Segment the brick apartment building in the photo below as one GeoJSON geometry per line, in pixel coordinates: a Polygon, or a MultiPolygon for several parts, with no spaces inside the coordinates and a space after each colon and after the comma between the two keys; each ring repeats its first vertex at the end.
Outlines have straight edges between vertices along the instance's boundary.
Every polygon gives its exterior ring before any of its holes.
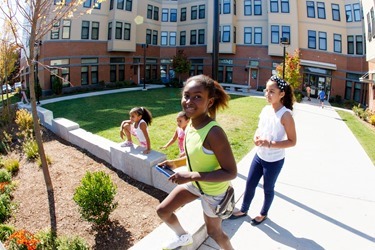
{"type": "MultiPolygon", "coordinates": [[[[51,72],[64,77],[64,87],[96,84],[101,81],[108,82],[132,80],[139,84],[145,74],[146,80],[167,79],[175,76],[171,60],[178,50],[182,49],[192,64],[189,75],[202,74],[211,75],[212,69],[214,0],[136,0],[107,0],[97,5],[90,15],[85,15],[78,19],[66,19],[56,22],[55,26],[43,40],[38,52],[38,62],[54,67],[49,69],[38,66],[38,79],[44,91],[50,91],[54,76],[51,72]],[[147,44],[147,49],[141,46],[147,44]]],[[[296,0],[219,0],[220,19],[219,23],[220,37],[218,68],[218,82],[246,84],[256,89],[262,86],[283,60],[283,48],[280,44],[280,38],[288,38],[291,44],[285,48],[287,52],[292,54],[299,48],[303,75],[302,86],[311,85],[313,97],[320,88],[324,88],[330,97],[339,96],[343,99],[356,101],[365,105],[369,102],[369,84],[359,80],[370,70],[366,58],[366,42],[364,29],[366,25],[360,0],[334,0],[318,1],[296,0]]],[[[96,0],[86,0],[81,8],[85,9],[96,4],[96,0]]],[[[22,78],[28,80],[29,69],[25,68],[22,73],[22,78]]],[[[372,61],[375,56],[372,48],[372,61]]]]}

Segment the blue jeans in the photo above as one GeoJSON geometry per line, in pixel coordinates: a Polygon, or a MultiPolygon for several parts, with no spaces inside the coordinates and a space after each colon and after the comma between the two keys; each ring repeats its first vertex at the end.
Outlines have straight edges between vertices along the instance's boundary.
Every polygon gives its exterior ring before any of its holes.
{"type": "Polygon", "coordinates": [[[254,157],[250,167],[248,176],[242,205],[241,212],[247,213],[255,193],[256,188],[259,182],[261,177],[263,177],[264,201],[262,209],[260,213],[263,217],[267,215],[272,203],[274,196],[274,189],[276,181],[284,163],[284,159],[274,162],[267,162],[259,158],[257,154],[254,157]]]}

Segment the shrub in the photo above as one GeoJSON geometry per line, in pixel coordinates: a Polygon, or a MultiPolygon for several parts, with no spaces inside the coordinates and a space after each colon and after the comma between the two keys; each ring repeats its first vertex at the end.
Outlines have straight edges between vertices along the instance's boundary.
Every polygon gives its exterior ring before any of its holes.
{"type": "Polygon", "coordinates": [[[4,163],[4,168],[12,174],[15,174],[19,169],[19,160],[15,159],[7,159],[4,163]]]}
{"type": "Polygon", "coordinates": [[[375,114],[372,114],[369,118],[369,123],[375,126],[375,114]]]}
{"type": "MultiPolygon", "coordinates": [[[[48,165],[50,165],[52,162],[49,156],[47,154],[46,156],[46,160],[48,165]]],[[[40,157],[37,158],[37,163],[39,167],[42,167],[42,163],[40,157]]]]}
{"type": "Polygon", "coordinates": [[[37,158],[38,156],[38,147],[37,142],[33,139],[28,139],[24,141],[23,145],[23,149],[26,154],[28,160],[33,160],[37,158]]]}
{"type": "Polygon", "coordinates": [[[60,78],[56,77],[55,77],[52,84],[52,89],[53,93],[57,95],[61,95],[62,93],[63,86],[62,81],[60,78]]]}
{"type": "Polygon", "coordinates": [[[1,194],[0,195],[0,223],[4,222],[5,220],[9,218],[13,209],[13,207],[11,201],[10,194],[6,192],[1,194]]]}
{"type": "Polygon", "coordinates": [[[30,137],[33,133],[33,119],[31,113],[30,113],[25,109],[21,109],[16,112],[16,117],[15,122],[18,126],[18,127],[21,132],[21,136],[26,137],[30,137]]]}
{"type": "Polygon", "coordinates": [[[58,239],[57,246],[57,250],[88,250],[89,248],[85,240],[79,237],[59,237],[58,239]]]}
{"type": "Polygon", "coordinates": [[[37,250],[48,250],[52,249],[61,250],[88,250],[89,248],[86,242],[82,239],[78,237],[63,237],[65,236],[58,237],[50,231],[45,231],[47,232],[39,232],[39,233],[35,235],[39,242],[37,246],[37,250]]]}
{"type": "Polygon", "coordinates": [[[0,169],[0,182],[11,182],[12,177],[10,172],[5,169],[0,169]]]}
{"type": "Polygon", "coordinates": [[[13,233],[9,238],[9,244],[8,249],[11,250],[21,250],[25,249],[30,250],[36,250],[39,242],[38,240],[33,234],[26,230],[22,229],[13,233]]]}
{"type": "Polygon", "coordinates": [[[12,234],[15,232],[15,228],[12,226],[4,224],[0,224],[0,241],[5,242],[10,236],[12,234]]]}
{"type": "Polygon", "coordinates": [[[78,205],[80,209],[81,216],[88,221],[96,224],[101,225],[108,222],[109,216],[112,211],[117,207],[118,203],[114,202],[114,198],[117,191],[117,187],[113,184],[109,176],[103,172],[99,171],[93,173],[87,172],[81,181],[81,185],[76,189],[73,199],[78,205]]]}

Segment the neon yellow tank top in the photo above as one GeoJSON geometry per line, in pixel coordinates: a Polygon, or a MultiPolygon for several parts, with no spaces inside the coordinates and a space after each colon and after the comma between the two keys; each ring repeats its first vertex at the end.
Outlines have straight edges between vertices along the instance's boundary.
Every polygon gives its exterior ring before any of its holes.
{"type": "MultiPolygon", "coordinates": [[[[190,166],[193,172],[210,172],[221,168],[217,159],[214,154],[209,154],[203,151],[203,143],[207,135],[213,126],[220,126],[216,121],[212,121],[202,128],[197,130],[191,126],[191,123],[187,126],[185,138],[186,142],[186,148],[189,158],[191,166],[190,166]]],[[[219,195],[225,192],[229,185],[229,181],[221,182],[211,182],[199,181],[199,184],[205,194],[213,196],[219,195]]],[[[197,186],[194,180],[193,185],[197,186]]]]}

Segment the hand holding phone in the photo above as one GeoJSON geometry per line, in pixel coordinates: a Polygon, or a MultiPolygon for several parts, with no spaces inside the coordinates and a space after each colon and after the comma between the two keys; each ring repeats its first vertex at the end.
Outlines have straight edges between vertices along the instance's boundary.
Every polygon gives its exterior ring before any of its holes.
{"type": "Polygon", "coordinates": [[[171,168],[166,165],[161,166],[157,165],[154,167],[160,172],[167,176],[168,178],[172,175],[176,173],[171,169],[171,168]]]}

